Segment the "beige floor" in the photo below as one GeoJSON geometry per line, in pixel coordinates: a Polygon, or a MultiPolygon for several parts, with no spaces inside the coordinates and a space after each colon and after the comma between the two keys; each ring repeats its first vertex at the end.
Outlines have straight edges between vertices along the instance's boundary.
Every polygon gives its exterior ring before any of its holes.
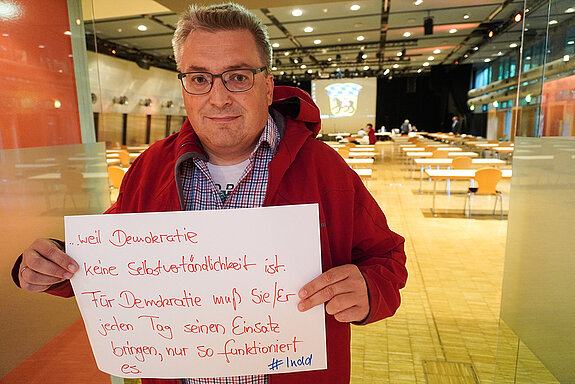
{"type": "MultiPolygon", "coordinates": [[[[506,238],[507,220],[499,220],[499,215],[490,215],[494,200],[486,196],[476,199],[473,205],[479,215],[471,219],[465,218],[462,213],[467,182],[451,182],[451,195],[446,194],[443,185],[437,187],[443,192],[437,195],[438,217],[431,216],[433,182],[424,180],[423,193],[419,194],[419,173],[412,179],[400,159],[399,151],[390,143],[378,143],[379,157],[376,161],[373,177],[366,183],[386,214],[390,227],[406,238],[405,247],[408,259],[409,280],[402,294],[402,305],[394,317],[371,325],[353,328],[352,353],[352,383],[483,383],[504,382],[498,370],[497,380],[495,375],[498,340],[500,298],[506,238]]],[[[504,193],[504,212],[508,211],[510,182],[502,180],[498,186],[504,193]]],[[[510,360],[509,369],[514,371],[514,360],[510,360]]]]}

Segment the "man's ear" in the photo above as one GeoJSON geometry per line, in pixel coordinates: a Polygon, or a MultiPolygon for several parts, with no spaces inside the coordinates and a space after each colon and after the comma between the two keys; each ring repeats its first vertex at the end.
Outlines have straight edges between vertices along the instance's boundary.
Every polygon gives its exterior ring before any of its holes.
{"type": "Polygon", "coordinates": [[[273,100],[273,93],[274,87],[273,74],[269,73],[266,78],[267,94],[268,102],[268,106],[270,106],[272,104],[273,100]]]}

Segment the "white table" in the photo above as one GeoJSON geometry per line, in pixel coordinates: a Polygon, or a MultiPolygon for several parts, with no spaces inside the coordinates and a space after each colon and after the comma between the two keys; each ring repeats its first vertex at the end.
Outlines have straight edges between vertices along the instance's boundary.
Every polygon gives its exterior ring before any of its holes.
{"type": "MultiPolygon", "coordinates": [[[[464,170],[425,170],[425,174],[434,181],[434,183],[432,213],[437,216],[435,210],[436,188],[437,180],[445,179],[468,180],[473,180],[475,176],[477,170],[471,169],[466,169],[464,170]]],[[[502,179],[510,179],[512,176],[512,170],[502,170],[502,179]]]]}
{"type": "MultiPolygon", "coordinates": [[[[413,160],[416,165],[420,165],[420,176],[419,193],[422,194],[422,183],[424,171],[424,168],[426,165],[440,167],[442,166],[450,168],[454,158],[422,158],[413,160]]],[[[473,158],[472,161],[472,165],[481,167],[486,166],[497,166],[504,165],[507,163],[504,161],[499,159],[477,158],[473,158]]],[[[449,192],[449,185],[448,187],[448,194],[449,192]]]]}

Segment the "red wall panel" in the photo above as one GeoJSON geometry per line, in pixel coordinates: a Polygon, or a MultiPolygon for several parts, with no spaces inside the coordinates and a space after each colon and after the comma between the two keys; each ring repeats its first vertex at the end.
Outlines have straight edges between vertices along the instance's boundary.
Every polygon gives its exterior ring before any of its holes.
{"type": "Polygon", "coordinates": [[[39,1],[35,0],[15,0],[7,3],[9,8],[0,21],[0,111],[0,149],[32,147],[82,143],[78,110],[72,52],[69,30],[68,14],[66,0],[39,1]]]}

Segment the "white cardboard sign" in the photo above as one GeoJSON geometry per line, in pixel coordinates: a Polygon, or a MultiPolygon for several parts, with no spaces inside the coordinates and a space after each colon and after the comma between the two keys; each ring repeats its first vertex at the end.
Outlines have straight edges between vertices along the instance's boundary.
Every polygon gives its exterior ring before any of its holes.
{"type": "Polygon", "coordinates": [[[189,378],[282,373],[327,368],[324,314],[323,305],[301,314],[297,309],[299,289],[321,273],[318,206],[304,205],[226,210],[75,216],[65,216],[66,251],[81,267],[71,280],[99,370],[121,377],[189,378]]]}

